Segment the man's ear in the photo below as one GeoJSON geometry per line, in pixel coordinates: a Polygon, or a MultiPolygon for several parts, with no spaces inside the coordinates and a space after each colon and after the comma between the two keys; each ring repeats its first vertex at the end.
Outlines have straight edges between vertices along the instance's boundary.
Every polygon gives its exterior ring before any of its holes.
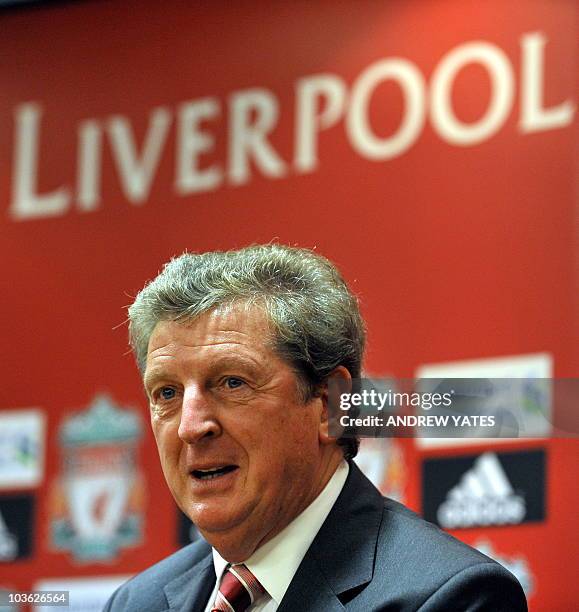
{"type": "Polygon", "coordinates": [[[351,393],[352,383],[352,378],[350,372],[343,366],[337,366],[326,379],[320,389],[320,398],[322,402],[322,412],[320,416],[319,433],[319,442],[324,445],[334,443],[336,439],[340,437],[342,429],[338,421],[339,413],[338,415],[339,398],[342,393],[351,393]]]}

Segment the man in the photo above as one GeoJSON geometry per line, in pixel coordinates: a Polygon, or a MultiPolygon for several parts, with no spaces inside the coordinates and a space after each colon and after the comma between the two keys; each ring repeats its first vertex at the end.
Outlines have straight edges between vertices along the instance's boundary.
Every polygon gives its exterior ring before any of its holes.
{"type": "Polygon", "coordinates": [[[341,610],[372,611],[527,610],[523,591],[512,575],[496,563],[429,524],[396,502],[383,498],[351,460],[358,448],[356,439],[333,439],[329,434],[328,386],[332,380],[344,384],[360,376],[365,334],[356,300],[333,265],[322,257],[304,249],[267,244],[224,253],[185,254],[167,264],[161,274],[140,292],[129,311],[131,341],[150,403],[151,421],[166,481],[179,507],[189,516],[204,537],[130,580],[110,598],[106,611],[195,611],[328,612],[341,610]]]}

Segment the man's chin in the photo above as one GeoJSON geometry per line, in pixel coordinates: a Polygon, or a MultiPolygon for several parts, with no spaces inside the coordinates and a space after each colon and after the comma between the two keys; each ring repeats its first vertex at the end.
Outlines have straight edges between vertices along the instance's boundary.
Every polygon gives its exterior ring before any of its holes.
{"type": "Polygon", "coordinates": [[[199,525],[197,525],[198,530],[202,537],[214,548],[218,551],[221,556],[230,563],[240,563],[246,561],[258,547],[259,537],[255,536],[251,537],[251,531],[247,529],[247,525],[242,524],[224,529],[223,524],[216,526],[213,522],[209,529],[205,529],[199,525]]]}
{"type": "Polygon", "coordinates": [[[196,505],[188,509],[186,513],[206,540],[214,533],[219,534],[233,530],[239,527],[243,522],[246,517],[239,513],[239,507],[236,512],[226,511],[223,507],[217,508],[208,507],[205,503],[202,506],[196,505]]]}

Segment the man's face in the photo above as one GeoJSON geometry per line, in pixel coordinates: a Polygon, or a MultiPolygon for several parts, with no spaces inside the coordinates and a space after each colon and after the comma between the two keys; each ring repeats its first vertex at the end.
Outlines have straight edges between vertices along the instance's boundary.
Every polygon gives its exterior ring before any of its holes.
{"type": "Polygon", "coordinates": [[[269,329],[265,315],[259,308],[246,309],[239,305],[231,309],[211,311],[195,319],[192,323],[159,322],[150,338],[144,384],[150,401],[152,425],[165,477],[176,501],[210,543],[229,561],[242,561],[263,543],[278,533],[313,500],[326,484],[339,460],[340,451],[328,437],[323,400],[316,397],[306,404],[300,401],[294,371],[268,347],[269,329]]]}

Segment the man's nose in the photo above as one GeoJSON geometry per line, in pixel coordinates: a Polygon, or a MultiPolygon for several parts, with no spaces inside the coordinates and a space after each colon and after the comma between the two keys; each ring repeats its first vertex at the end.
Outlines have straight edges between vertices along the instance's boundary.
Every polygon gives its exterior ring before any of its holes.
{"type": "Polygon", "coordinates": [[[178,435],[183,442],[193,444],[202,440],[217,437],[221,432],[221,427],[216,417],[211,399],[197,386],[186,387],[184,394],[180,422],[178,430],[178,435]]]}

